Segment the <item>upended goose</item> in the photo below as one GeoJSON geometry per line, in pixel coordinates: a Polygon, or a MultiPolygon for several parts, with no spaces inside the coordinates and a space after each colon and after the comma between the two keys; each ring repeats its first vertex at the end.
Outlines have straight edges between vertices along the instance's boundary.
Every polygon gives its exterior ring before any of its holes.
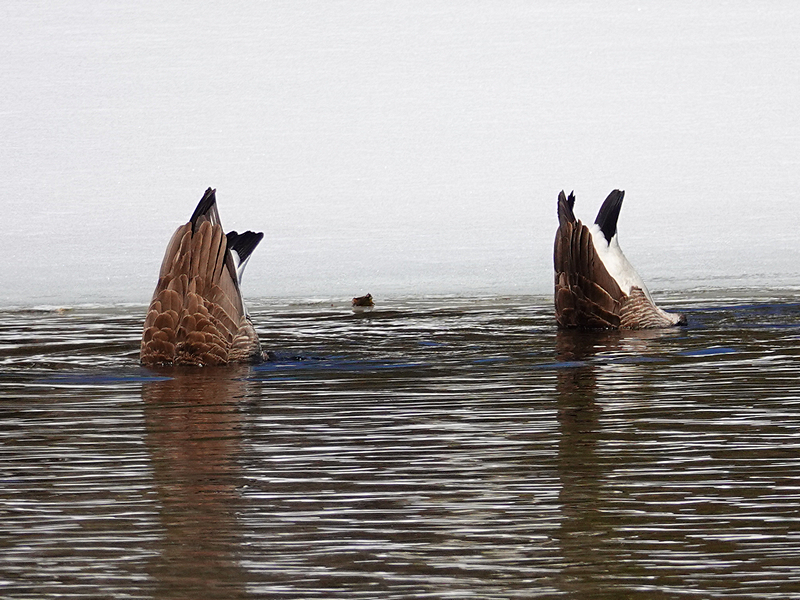
{"type": "Polygon", "coordinates": [[[158,282],[145,319],[140,352],[141,363],[145,365],[187,365],[202,366],[223,365],[236,362],[260,362],[263,356],[258,336],[244,306],[240,290],[242,273],[253,251],[264,235],[250,231],[224,233],[220,222],[214,189],[209,188],[198,204],[189,222],[177,228],[168,245],[160,270],[158,282]]]}
{"type": "Polygon", "coordinates": [[[556,234],[554,253],[555,279],[555,307],[558,326],[562,328],[603,329],[634,329],[663,328],[686,324],[686,315],[667,312],[656,306],[641,278],[625,257],[618,243],[617,223],[625,191],[613,190],[600,208],[595,224],[588,228],[575,218],[573,210],[575,198],[572,193],[567,197],[563,191],[558,196],[559,227],[556,234]]]}

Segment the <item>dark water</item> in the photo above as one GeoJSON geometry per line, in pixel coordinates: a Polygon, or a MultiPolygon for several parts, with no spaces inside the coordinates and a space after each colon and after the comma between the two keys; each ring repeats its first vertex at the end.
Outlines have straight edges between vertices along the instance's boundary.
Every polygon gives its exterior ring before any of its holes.
{"type": "Polygon", "coordinates": [[[667,298],[666,307],[686,310],[690,328],[658,333],[572,334],[555,331],[548,299],[527,297],[406,299],[382,302],[380,311],[360,317],[331,304],[263,301],[251,311],[267,345],[277,351],[279,361],[252,368],[149,371],[136,364],[142,307],[0,311],[0,595],[4,598],[535,598],[788,598],[800,595],[800,303],[793,292],[755,298],[719,292],[667,298]]]}

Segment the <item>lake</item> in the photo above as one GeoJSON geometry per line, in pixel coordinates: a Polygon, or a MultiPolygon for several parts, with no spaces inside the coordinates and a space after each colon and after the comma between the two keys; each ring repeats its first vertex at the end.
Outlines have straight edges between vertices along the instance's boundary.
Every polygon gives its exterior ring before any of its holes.
{"type": "Polygon", "coordinates": [[[556,330],[549,296],[378,296],[375,312],[355,316],[341,301],[262,299],[249,303],[258,331],[277,360],[252,367],[148,370],[137,365],[143,304],[4,309],[0,313],[0,587],[4,598],[523,598],[546,597],[615,598],[790,598],[800,592],[800,393],[800,299],[795,291],[697,290],[691,293],[656,295],[663,307],[687,312],[688,328],[648,332],[580,333],[556,330]]]}
{"type": "Polygon", "coordinates": [[[399,3],[243,1],[187,6],[149,0],[80,3],[56,0],[5,3],[1,10],[0,164],[4,169],[0,285],[0,594],[10,599],[447,598],[788,598],[800,595],[800,370],[800,273],[796,233],[800,227],[800,72],[797,68],[800,10],[796,2],[555,2],[415,0],[399,3]],[[218,369],[144,369],[137,364],[141,326],[166,243],[209,186],[216,188],[224,228],[265,232],[241,286],[264,344],[277,358],[261,365],[218,369]],[[577,217],[591,223],[603,198],[615,187],[627,191],[619,225],[621,246],[663,307],[688,313],[688,328],[657,332],[573,333],[555,330],[552,297],[557,194],[575,189],[577,217]],[[354,316],[346,300],[370,292],[378,302],[374,313],[354,316]]]}

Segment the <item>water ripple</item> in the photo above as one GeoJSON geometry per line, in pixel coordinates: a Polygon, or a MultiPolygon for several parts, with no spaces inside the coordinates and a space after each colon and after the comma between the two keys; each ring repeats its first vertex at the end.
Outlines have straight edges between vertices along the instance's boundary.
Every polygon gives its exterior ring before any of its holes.
{"type": "Polygon", "coordinates": [[[256,302],[252,312],[260,334],[277,359],[252,368],[147,370],[136,363],[143,307],[84,307],[0,312],[0,535],[0,579],[4,597],[145,598],[390,598],[675,597],[789,598],[800,588],[796,567],[800,558],[800,397],[797,392],[800,316],[795,298],[739,298],[723,294],[680,308],[689,314],[690,327],[673,331],[581,334],[555,331],[549,300],[530,298],[402,298],[371,314],[352,315],[319,303],[256,302]]]}

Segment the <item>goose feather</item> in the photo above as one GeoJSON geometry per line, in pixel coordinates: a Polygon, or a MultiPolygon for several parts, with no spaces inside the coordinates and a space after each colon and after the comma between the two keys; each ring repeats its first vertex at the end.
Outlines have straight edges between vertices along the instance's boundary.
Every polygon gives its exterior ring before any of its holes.
{"type": "Polygon", "coordinates": [[[241,275],[247,260],[263,237],[263,233],[245,232],[226,235],[223,231],[216,204],[215,189],[209,188],[199,202],[189,222],[179,226],[169,241],[159,273],[159,278],[145,319],[140,350],[140,362],[145,365],[188,365],[201,366],[222,365],[238,362],[256,362],[264,359],[257,333],[247,313],[240,291],[241,275]]]}

